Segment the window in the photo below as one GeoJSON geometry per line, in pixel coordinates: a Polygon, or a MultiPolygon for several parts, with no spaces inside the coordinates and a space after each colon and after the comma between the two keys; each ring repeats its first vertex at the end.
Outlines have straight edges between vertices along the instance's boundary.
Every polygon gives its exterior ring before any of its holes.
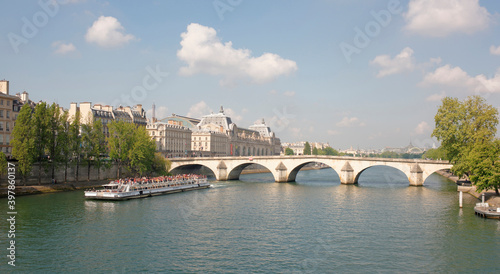
{"type": "Polygon", "coordinates": [[[4,135],[0,134],[0,145],[3,145],[3,136],[4,135]]]}
{"type": "Polygon", "coordinates": [[[0,131],[3,131],[3,122],[0,122],[0,131]]]}
{"type": "Polygon", "coordinates": [[[10,101],[7,101],[7,106],[10,106],[10,101]]]}
{"type": "Polygon", "coordinates": [[[0,118],[3,118],[4,117],[3,110],[0,110],[0,118]]]}
{"type": "Polygon", "coordinates": [[[7,121],[6,124],[6,131],[10,131],[9,123],[7,121]]]}
{"type": "Polygon", "coordinates": [[[6,117],[9,118],[10,118],[10,111],[7,110],[6,113],[6,117]]]}
{"type": "Polygon", "coordinates": [[[0,105],[4,105],[4,100],[2,98],[0,101],[0,105]]]}

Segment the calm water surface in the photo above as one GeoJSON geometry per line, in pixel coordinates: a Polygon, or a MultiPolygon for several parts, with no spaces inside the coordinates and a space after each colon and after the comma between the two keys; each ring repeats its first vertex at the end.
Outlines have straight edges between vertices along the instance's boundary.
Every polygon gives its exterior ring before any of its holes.
{"type": "MultiPolygon", "coordinates": [[[[458,196],[455,184],[435,174],[426,180],[424,187],[408,187],[408,181],[400,171],[380,167],[369,169],[363,173],[358,185],[341,185],[336,173],[332,169],[300,171],[296,183],[274,183],[270,174],[241,175],[240,181],[213,182],[213,188],[189,192],[121,202],[84,201],[82,191],[21,197],[17,198],[17,271],[52,272],[165,272],[188,273],[323,273],[396,272],[429,273],[433,272],[500,273],[500,221],[480,219],[473,214],[474,197],[464,195],[464,209],[458,209],[458,196]]],[[[3,260],[0,272],[12,271],[6,260],[6,221],[1,221],[3,260]]],[[[2,216],[6,216],[6,200],[2,198],[0,208],[2,216]]]]}

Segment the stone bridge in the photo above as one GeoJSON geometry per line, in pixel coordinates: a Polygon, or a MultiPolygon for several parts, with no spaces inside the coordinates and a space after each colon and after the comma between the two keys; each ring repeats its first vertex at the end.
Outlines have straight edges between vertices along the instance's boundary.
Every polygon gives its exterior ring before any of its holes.
{"type": "Polygon", "coordinates": [[[268,169],[272,174],[276,182],[291,182],[295,181],[296,175],[301,168],[310,163],[322,163],[332,168],[338,174],[342,184],[356,184],[362,172],[370,167],[379,166],[387,166],[395,168],[403,172],[407,177],[411,186],[422,186],[427,177],[438,170],[449,169],[453,166],[447,161],[424,160],[418,159],[398,159],[376,158],[345,157],[343,156],[325,156],[307,155],[305,156],[267,156],[245,157],[211,157],[189,158],[172,158],[171,172],[180,167],[199,166],[204,166],[210,169],[215,175],[216,179],[220,181],[231,180],[237,180],[244,168],[252,164],[258,164],[268,169]]]}

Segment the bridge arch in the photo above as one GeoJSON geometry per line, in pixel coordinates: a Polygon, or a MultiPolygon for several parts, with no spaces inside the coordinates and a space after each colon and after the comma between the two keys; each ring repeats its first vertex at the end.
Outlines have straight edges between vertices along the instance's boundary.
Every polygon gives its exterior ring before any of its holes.
{"type": "Polygon", "coordinates": [[[212,176],[216,178],[216,180],[220,180],[217,178],[217,174],[214,169],[209,166],[210,165],[196,164],[182,164],[171,169],[169,172],[175,175],[180,174],[187,173],[183,170],[189,170],[190,174],[191,173],[198,173],[195,171],[193,172],[193,169],[201,171],[199,173],[201,174],[204,168],[209,171],[212,174],[207,176],[212,176]]]}
{"type": "Polygon", "coordinates": [[[308,164],[315,163],[320,163],[325,165],[332,169],[337,175],[338,176],[339,176],[339,172],[329,163],[327,161],[323,161],[319,159],[316,159],[312,160],[307,160],[297,165],[290,171],[288,175],[287,182],[292,182],[296,180],[296,177],[298,173],[302,168],[308,164]]]}
{"type": "MultiPolygon", "coordinates": [[[[365,168],[361,170],[355,175],[354,179],[354,183],[357,184],[359,183],[359,179],[363,173],[364,172],[367,170],[372,169],[372,170],[376,168],[381,167],[388,169],[395,170],[397,170],[399,174],[403,176],[404,180],[406,180],[407,183],[410,183],[410,179],[409,174],[406,173],[406,172],[399,168],[391,165],[387,165],[377,164],[376,165],[372,165],[365,168]]],[[[392,175],[385,173],[384,172],[384,176],[385,178],[390,180],[392,178],[387,178],[392,175]]],[[[393,176],[396,177],[398,176],[393,176]]]]}
{"type": "Polygon", "coordinates": [[[274,179],[276,179],[274,174],[273,173],[270,168],[261,163],[257,163],[248,161],[240,164],[232,168],[229,172],[227,178],[227,180],[238,180],[243,170],[247,167],[253,164],[257,165],[266,169],[272,174],[274,179]]]}

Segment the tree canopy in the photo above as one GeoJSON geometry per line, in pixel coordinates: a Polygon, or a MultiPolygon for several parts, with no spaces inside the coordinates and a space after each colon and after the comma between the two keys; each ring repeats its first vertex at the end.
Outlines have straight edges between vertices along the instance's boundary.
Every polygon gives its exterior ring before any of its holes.
{"type": "Polygon", "coordinates": [[[478,191],[493,189],[498,193],[500,168],[500,141],[495,138],[498,122],[498,110],[491,105],[487,104],[485,99],[479,96],[470,96],[462,102],[455,98],[446,97],[442,100],[442,104],[439,108],[435,117],[435,121],[436,125],[432,135],[441,141],[441,148],[443,152],[453,165],[452,172],[460,177],[467,176],[476,187],[478,191]]]}

